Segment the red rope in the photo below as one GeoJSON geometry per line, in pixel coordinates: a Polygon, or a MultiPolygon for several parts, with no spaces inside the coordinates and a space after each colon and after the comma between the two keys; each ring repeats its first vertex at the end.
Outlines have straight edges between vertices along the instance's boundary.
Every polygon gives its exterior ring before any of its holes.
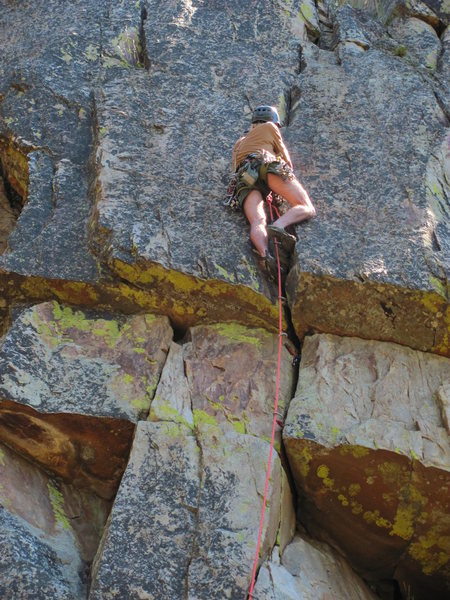
{"type": "MultiPolygon", "coordinates": [[[[261,512],[258,537],[253,566],[251,584],[249,589],[248,598],[253,598],[253,591],[256,581],[256,573],[258,564],[259,552],[261,543],[267,499],[270,475],[271,461],[274,447],[275,431],[277,420],[277,415],[279,396],[281,361],[282,339],[283,334],[282,325],[282,299],[281,276],[281,270],[278,249],[278,242],[275,238],[274,242],[278,274],[278,301],[279,337],[275,399],[272,427],[272,431],[264,494],[261,512]]],[[[272,207],[271,193],[267,198],[267,202],[269,207],[271,223],[273,220],[272,208],[279,214],[276,207],[272,207]]]]}

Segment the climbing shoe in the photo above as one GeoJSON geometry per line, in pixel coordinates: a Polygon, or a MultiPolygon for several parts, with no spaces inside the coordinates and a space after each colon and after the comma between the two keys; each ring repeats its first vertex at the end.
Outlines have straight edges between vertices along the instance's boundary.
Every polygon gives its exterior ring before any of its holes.
{"type": "Polygon", "coordinates": [[[267,230],[269,239],[276,240],[280,241],[281,247],[285,253],[291,254],[294,250],[296,243],[296,237],[290,234],[284,229],[273,225],[268,225],[267,230]]]}
{"type": "Polygon", "coordinates": [[[291,253],[285,251],[278,239],[269,239],[268,242],[269,253],[276,259],[278,249],[278,256],[280,261],[280,265],[287,271],[289,270],[291,261],[291,253]]]}
{"type": "MultiPolygon", "coordinates": [[[[278,278],[278,267],[276,258],[269,252],[267,252],[265,257],[262,259],[264,268],[269,277],[272,281],[277,282],[278,278]]],[[[287,267],[281,264],[280,260],[280,267],[281,281],[284,282],[287,274],[287,267]]]]}

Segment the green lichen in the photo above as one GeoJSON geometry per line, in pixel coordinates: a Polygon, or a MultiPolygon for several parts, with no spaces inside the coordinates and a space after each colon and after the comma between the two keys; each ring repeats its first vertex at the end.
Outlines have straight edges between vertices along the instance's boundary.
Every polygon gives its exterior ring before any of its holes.
{"type": "Polygon", "coordinates": [[[195,426],[202,425],[213,425],[217,427],[218,423],[214,417],[205,411],[198,409],[194,409],[193,413],[194,421],[195,426]]]}
{"type": "Polygon", "coordinates": [[[438,293],[444,297],[446,296],[448,290],[446,285],[441,280],[436,277],[430,274],[429,279],[431,285],[438,293]]]}
{"type": "Polygon", "coordinates": [[[300,15],[298,16],[303,16],[307,22],[311,22],[314,18],[314,14],[311,6],[309,2],[305,1],[301,4],[300,11],[300,15]]]}
{"type": "Polygon", "coordinates": [[[112,320],[99,320],[95,322],[95,326],[92,330],[92,334],[103,338],[107,346],[113,349],[122,335],[120,329],[119,322],[112,320]]]}
{"type": "Polygon", "coordinates": [[[234,283],[236,280],[234,274],[231,274],[227,272],[224,268],[219,265],[215,263],[214,264],[214,265],[217,271],[222,277],[224,279],[229,282],[234,283]]]}
{"type": "Polygon", "coordinates": [[[407,52],[407,48],[403,45],[398,45],[393,51],[393,53],[395,56],[402,57],[406,56],[407,52]]]}
{"type": "Polygon", "coordinates": [[[69,307],[62,307],[56,300],[53,304],[53,314],[55,321],[48,323],[53,326],[55,322],[57,323],[55,330],[60,332],[64,332],[69,329],[77,329],[84,332],[89,331],[92,325],[92,321],[89,321],[81,311],[74,311],[69,307]]]}
{"type": "Polygon", "coordinates": [[[246,426],[244,421],[235,421],[234,423],[233,421],[233,426],[236,432],[241,434],[245,434],[246,432],[246,426]]]}
{"type": "Polygon", "coordinates": [[[192,430],[192,425],[185,419],[182,416],[175,408],[165,403],[161,403],[160,397],[155,396],[150,413],[148,419],[150,421],[156,422],[160,421],[167,422],[173,422],[187,427],[192,430]]]}
{"type": "Polygon", "coordinates": [[[62,60],[68,64],[72,61],[72,57],[70,54],[70,53],[63,49],[61,49],[62,60]]]}
{"type": "Polygon", "coordinates": [[[49,495],[49,499],[52,506],[53,511],[56,523],[60,525],[62,528],[67,530],[70,529],[70,523],[68,518],[65,513],[64,506],[64,498],[62,494],[56,486],[49,481],[47,487],[49,495]]]}
{"type": "Polygon", "coordinates": [[[93,45],[94,44],[91,44],[86,47],[86,51],[84,52],[84,56],[90,61],[96,61],[99,57],[99,51],[98,47],[93,45]]]}
{"type": "Polygon", "coordinates": [[[169,422],[163,422],[162,424],[161,433],[171,438],[175,439],[179,439],[181,434],[180,424],[173,423],[169,422]]]}
{"type": "Polygon", "coordinates": [[[4,452],[0,447],[0,465],[5,466],[5,456],[4,452]]]}
{"type": "Polygon", "coordinates": [[[426,68],[430,69],[431,70],[435,70],[436,68],[437,60],[437,56],[435,52],[430,52],[426,57],[425,64],[426,68]]]}
{"type": "Polygon", "coordinates": [[[129,401],[131,405],[136,408],[140,411],[144,411],[148,408],[149,404],[149,399],[146,395],[141,397],[133,398],[129,401]]]}
{"type": "Polygon", "coordinates": [[[228,338],[230,341],[238,343],[246,343],[254,345],[259,349],[262,347],[261,338],[261,330],[253,330],[237,323],[228,322],[230,323],[219,323],[211,326],[218,334],[228,338]]]}

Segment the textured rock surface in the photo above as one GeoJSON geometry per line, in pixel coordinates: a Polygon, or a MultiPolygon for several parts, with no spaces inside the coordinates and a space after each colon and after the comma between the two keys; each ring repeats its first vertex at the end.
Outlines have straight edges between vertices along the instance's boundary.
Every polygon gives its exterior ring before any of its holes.
{"type": "Polygon", "coordinates": [[[140,315],[128,317],[77,310],[54,302],[37,305],[22,312],[14,322],[3,342],[0,354],[0,394],[3,398],[25,404],[45,413],[64,412],[127,419],[134,422],[147,416],[152,398],[162,369],[173,333],[167,318],[150,315],[140,315]]]}
{"type": "Polygon", "coordinates": [[[81,492],[72,486],[59,483],[11,452],[8,448],[0,446],[0,523],[1,550],[0,555],[0,596],[6,600],[20,598],[72,599],[86,597],[87,589],[87,568],[95,553],[109,509],[108,503],[91,494],[81,492]]]}
{"type": "MultiPolygon", "coordinates": [[[[243,597],[249,585],[257,534],[260,498],[264,488],[264,471],[268,456],[268,444],[254,437],[230,431],[226,434],[212,425],[200,425],[196,430],[196,436],[184,425],[165,423],[139,423],[130,461],[117,496],[93,572],[93,582],[90,598],[98,598],[147,597],[189,598],[230,597],[243,597]]],[[[274,459],[270,494],[270,519],[266,527],[262,549],[265,555],[275,542],[280,512],[280,462],[274,459]]]]}
{"type": "Polygon", "coordinates": [[[17,216],[14,212],[7,197],[3,181],[0,177],[0,211],[1,215],[0,222],[0,255],[5,250],[7,243],[8,236],[15,227],[17,216]]]}
{"type": "Polygon", "coordinates": [[[19,296],[70,298],[69,281],[82,283],[81,303],[100,293],[104,303],[149,308],[149,303],[135,287],[110,280],[108,266],[122,278],[153,291],[153,306],[184,325],[206,320],[235,319],[259,325],[270,323],[275,313],[271,288],[258,268],[248,241],[245,222],[222,207],[233,143],[248,123],[249,107],[264,98],[285,108],[289,91],[289,82],[298,67],[298,45],[304,28],[297,2],[285,8],[268,5],[243,6],[238,1],[215,7],[174,2],[103,2],[91,3],[32,2],[19,7],[9,4],[1,12],[7,34],[0,76],[2,122],[0,133],[2,162],[7,179],[27,202],[1,261],[5,281],[23,282],[18,276],[34,277],[35,282],[15,292],[19,296]],[[50,11],[54,18],[50,36],[45,18],[50,11]],[[33,21],[33,36],[26,35],[29,22],[33,21]],[[227,231],[227,244],[217,243],[227,231]],[[241,68],[243,54],[247,57],[247,68],[241,68]],[[40,279],[50,280],[46,288],[40,279]]]}
{"type": "MultiPolygon", "coordinates": [[[[178,420],[185,413],[185,424],[189,424],[192,417],[195,424],[206,422],[240,433],[246,433],[270,439],[275,391],[278,342],[278,337],[261,329],[251,329],[235,324],[220,323],[214,325],[193,327],[188,334],[190,339],[181,348],[175,343],[171,350],[172,358],[167,362],[150,411],[150,420],[178,420]],[[167,380],[176,382],[175,386],[168,388],[167,380]],[[192,410],[194,416],[188,416],[192,410]]],[[[279,412],[282,419],[291,396],[294,374],[288,349],[282,348],[280,371],[279,412]]]]}
{"type": "Polygon", "coordinates": [[[283,435],[288,458],[302,499],[302,519],[306,519],[309,529],[329,540],[346,554],[357,568],[370,578],[389,578],[394,574],[403,583],[407,580],[416,598],[425,598],[427,589],[444,597],[449,583],[448,562],[450,556],[448,497],[450,481],[450,444],[442,417],[450,374],[450,361],[445,358],[422,353],[390,344],[317,334],[305,341],[296,395],[291,403],[283,435]]]}
{"type": "MultiPolygon", "coordinates": [[[[450,16],[450,11],[444,0],[359,0],[350,0],[348,3],[341,0],[337,4],[348,4],[358,9],[361,9],[377,17],[384,23],[389,23],[396,17],[402,16],[405,17],[416,17],[437,26],[441,21],[448,24],[448,20],[450,16]]],[[[330,2],[330,5],[334,3],[330,2]]]]}
{"type": "MultiPolygon", "coordinates": [[[[241,304],[254,322],[267,310],[264,298],[269,292],[242,230],[244,221],[224,209],[221,202],[226,184],[231,150],[235,141],[248,125],[249,107],[264,98],[284,106],[289,84],[298,66],[298,46],[301,20],[296,12],[298,2],[284,9],[263,3],[248,4],[232,1],[225,5],[189,4],[170,2],[163,4],[150,2],[143,26],[146,53],[151,65],[150,71],[111,70],[106,73],[98,108],[98,124],[102,133],[98,147],[99,173],[94,236],[106,252],[105,259],[121,277],[145,287],[156,287],[161,290],[161,303],[169,294],[174,310],[185,312],[186,302],[198,315],[213,310],[217,320],[222,320],[227,312],[235,313],[235,306],[241,304]],[[261,295],[255,305],[255,291],[261,295]],[[173,91],[183,88],[182,95],[173,91]]],[[[123,31],[122,8],[111,6],[111,22],[123,31]]]]}
{"type": "Polygon", "coordinates": [[[255,596],[260,600],[315,600],[320,599],[373,600],[377,597],[368,589],[366,585],[351,569],[346,561],[340,555],[325,544],[313,541],[297,534],[294,539],[284,552],[281,559],[277,556],[264,564],[259,572],[257,583],[255,587],[255,596]]]}
{"type": "MultiPolygon", "coordinates": [[[[336,12],[336,61],[330,53],[311,48],[303,53],[304,69],[296,81],[286,139],[297,165],[301,165],[302,178],[318,209],[319,217],[299,229],[298,261],[288,278],[287,287],[294,325],[300,337],[307,331],[324,331],[373,339],[393,341],[423,350],[430,350],[447,355],[449,351],[448,273],[450,261],[448,218],[448,122],[440,106],[435,81],[441,81],[441,72],[432,80],[401,56],[405,46],[392,39],[382,25],[345,5],[336,12]]],[[[434,59],[439,41],[434,35],[434,59]]]]}
{"type": "MultiPolygon", "coordinates": [[[[266,281],[251,250],[246,219],[223,208],[232,145],[247,127],[252,108],[259,103],[277,104],[286,126],[283,130],[296,170],[318,209],[317,218],[298,228],[299,242],[286,293],[298,337],[319,332],[393,342],[449,356],[449,132],[450,112],[449,12],[446,0],[293,0],[268,3],[206,0],[72,0],[25,0],[0,2],[0,335],[0,440],[59,479],[54,484],[64,498],[92,492],[111,500],[124,470],[136,422],[137,434],[132,456],[96,559],[92,597],[245,597],[256,539],[275,387],[277,320],[273,286],[266,281]],[[170,321],[155,317],[157,342],[147,314],[165,315],[170,321]],[[33,306],[51,299],[66,304],[33,306]],[[66,494],[70,482],[81,489],[66,494]]],[[[322,408],[306,403],[297,410],[301,423],[288,422],[306,437],[288,440],[296,477],[310,493],[299,513],[310,528],[347,553],[359,570],[373,578],[397,578],[405,598],[447,595],[448,462],[449,384],[436,367],[447,363],[397,348],[395,352],[342,360],[331,376],[329,362],[318,360],[322,408]]],[[[51,532],[6,507],[0,558],[20,562],[24,586],[12,574],[9,586],[17,596],[35,598],[38,585],[44,597],[86,597],[85,580],[77,572],[89,566],[98,538],[97,517],[86,512],[85,529],[69,540],[72,546],[92,528],[95,533],[89,553],[58,554],[51,532]]],[[[275,540],[282,554],[294,531],[292,498],[277,454],[274,460],[261,560],[270,555],[275,540]]],[[[282,350],[280,419],[292,394],[294,372],[282,350]]],[[[298,580],[288,564],[261,572],[298,580]]],[[[9,503],[23,504],[12,483],[9,503]]],[[[48,492],[43,508],[60,496],[48,492]]]]}
{"type": "Polygon", "coordinates": [[[67,480],[90,487],[102,496],[110,498],[115,491],[126,464],[134,423],[147,415],[173,333],[166,317],[147,315],[123,317],[77,310],[55,303],[39,304],[21,312],[4,338],[0,353],[0,438],[17,451],[67,480]]]}
{"type": "Polygon", "coordinates": [[[389,32],[400,44],[404,44],[405,50],[405,58],[409,52],[413,63],[418,64],[430,70],[435,70],[437,66],[437,62],[441,52],[441,42],[434,28],[426,22],[416,18],[410,18],[405,20],[401,19],[395,20],[389,28],[389,32]]]}
{"type": "MultiPolygon", "coordinates": [[[[273,377],[277,356],[277,337],[261,330],[247,329],[238,325],[218,324],[193,328],[188,341],[181,346],[173,342],[150,412],[151,423],[139,423],[130,460],[115,502],[107,532],[97,557],[91,594],[93,598],[122,597],[138,593],[176,598],[244,597],[249,585],[256,543],[265,469],[268,462],[271,406],[275,390],[273,377]],[[126,547],[123,560],[117,560],[118,548],[126,547]],[[140,535],[135,533],[142,526],[140,535]]],[[[273,459],[261,556],[267,556],[277,539],[282,549],[290,541],[293,531],[292,501],[286,479],[282,485],[280,460],[276,454],[273,459]],[[284,522],[279,532],[280,515],[284,522]]],[[[292,368],[287,350],[282,357],[280,411],[284,409],[292,384],[292,368]]]]}

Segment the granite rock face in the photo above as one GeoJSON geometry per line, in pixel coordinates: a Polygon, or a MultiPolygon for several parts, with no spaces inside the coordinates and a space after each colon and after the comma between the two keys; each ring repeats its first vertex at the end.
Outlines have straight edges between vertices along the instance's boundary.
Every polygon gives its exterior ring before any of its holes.
{"type": "Polygon", "coordinates": [[[195,0],[2,1],[0,10],[0,441],[7,445],[0,466],[8,488],[0,488],[2,532],[0,595],[53,598],[178,598],[245,597],[250,581],[269,448],[277,366],[278,324],[275,289],[260,269],[249,242],[246,218],[223,206],[233,144],[249,126],[252,109],[261,102],[278,106],[295,169],[317,208],[317,218],[297,228],[298,242],[287,284],[284,327],[304,355],[297,390],[285,429],[285,444],[299,496],[290,491],[281,428],[297,380],[287,348],[282,348],[280,402],[260,562],[275,557],[260,570],[259,593],[277,597],[315,593],[314,567],[318,568],[322,594],[371,597],[336,554],[314,541],[315,551],[297,538],[290,544],[295,529],[294,500],[306,528],[328,542],[379,589],[379,579],[397,580],[406,600],[448,596],[448,427],[450,416],[449,354],[449,131],[450,115],[449,8],[445,0],[294,0],[278,2],[195,0]],[[105,518],[116,492],[115,502],[98,545],[105,518]],[[337,564],[346,577],[334,576],[337,564]]]}
{"type": "Polygon", "coordinates": [[[330,598],[353,600],[375,600],[377,597],[351,569],[345,559],[325,544],[311,540],[306,537],[297,534],[293,540],[284,551],[281,558],[276,556],[262,565],[255,590],[255,596],[261,600],[313,600],[330,598]]]}
{"type": "Polygon", "coordinates": [[[304,183],[317,207],[319,216],[300,228],[296,263],[288,277],[287,289],[294,325],[300,338],[306,331],[327,332],[396,342],[418,349],[449,355],[448,275],[450,260],[448,217],[448,117],[443,110],[438,91],[449,84],[441,66],[436,69],[441,44],[432,27],[420,21],[420,34],[415,20],[395,21],[391,27],[393,38],[384,27],[364,13],[343,5],[335,14],[335,55],[312,47],[303,53],[304,66],[293,91],[289,126],[285,136],[304,183]],[[428,71],[436,72],[432,79],[428,71]]]}
{"type": "Polygon", "coordinates": [[[44,413],[64,412],[127,419],[134,422],[147,416],[172,337],[173,331],[166,317],[157,317],[153,315],[140,315],[125,317],[79,310],[53,302],[33,306],[22,312],[14,322],[3,342],[0,354],[0,394],[3,398],[28,405],[44,413]]]}
{"type": "Polygon", "coordinates": [[[447,428],[442,417],[448,406],[447,396],[450,377],[450,363],[448,359],[385,343],[322,335],[317,335],[306,339],[303,349],[297,392],[291,403],[283,434],[286,450],[301,499],[301,518],[306,520],[308,529],[339,548],[359,571],[372,580],[395,577],[405,588],[410,587],[415,598],[426,598],[430,590],[443,599],[448,592],[449,530],[448,493],[450,482],[450,448],[447,428]]]}
{"type": "Polygon", "coordinates": [[[0,446],[0,477],[1,481],[0,534],[1,541],[0,564],[0,596],[6,600],[18,598],[60,598],[75,599],[86,597],[88,585],[87,578],[89,564],[93,559],[111,504],[90,493],[83,492],[53,479],[12,452],[8,448],[0,446]]]}
{"type": "MultiPolygon", "coordinates": [[[[273,373],[277,358],[276,337],[261,330],[247,329],[238,325],[219,324],[194,328],[184,346],[173,343],[150,412],[151,422],[139,423],[130,457],[93,570],[92,598],[117,598],[133,596],[179,598],[244,597],[249,586],[256,543],[265,472],[269,457],[270,415],[275,383],[271,377],[262,378],[262,373],[273,373]]],[[[286,546],[293,532],[288,481],[283,484],[280,460],[276,453],[272,460],[267,508],[260,555],[267,556],[278,539],[281,547],[286,546]],[[280,530],[280,516],[284,521],[280,530]]],[[[292,384],[292,367],[287,352],[283,356],[280,402],[282,412],[292,384]]]]}
{"type": "Polygon", "coordinates": [[[15,33],[6,40],[0,75],[1,112],[0,152],[4,175],[25,205],[0,262],[5,282],[22,283],[25,276],[35,283],[15,291],[16,297],[71,299],[69,282],[78,282],[83,290],[80,304],[99,293],[104,305],[150,307],[136,287],[151,289],[153,305],[183,327],[201,321],[236,320],[257,325],[269,325],[274,317],[273,294],[251,251],[244,219],[225,209],[222,202],[227,183],[232,146],[248,125],[251,106],[261,101],[279,104],[282,111],[287,107],[290,83],[298,67],[298,44],[304,32],[298,1],[285,9],[266,4],[244,6],[239,1],[222,6],[192,6],[179,2],[111,2],[105,0],[93,4],[48,2],[28,3],[21,7],[8,4],[2,14],[6,31],[15,33]],[[48,35],[46,16],[53,14],[52,34],[48,35]],[[32,37],[25,33],[31,20],[35,25],[32,37]],[[246,55],[246,66],[242,69],[242,56],[246,55]],[[226,232],[226,244],[218,243],[226,232]]]}
{"type": "Polygon", "coordinates": [[[0,438],[22,454],[69,481],[92,488],[103,497],[112,497],[126,464],[135,421],[147,416],[173,333],[166,317],[143,315],[123,317],[77,310],[55,303],[39,304],[21,312],[4,338],[0,353],[0,438]]]}

